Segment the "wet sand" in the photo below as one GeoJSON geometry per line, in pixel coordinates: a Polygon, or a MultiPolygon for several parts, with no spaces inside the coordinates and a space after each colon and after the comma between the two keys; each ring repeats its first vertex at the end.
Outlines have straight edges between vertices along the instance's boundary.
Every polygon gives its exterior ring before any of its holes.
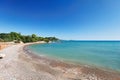
{"type": "Polygon", "coordinates": [[[85,66],[81,65],[77,65],[68,63],[58,60],[53,59],[43,56],[39,56],[30,51],[27,47],[30,44],[16,44],[18,45],[13,45],[6,48],[0,51],[0,53],[5,54],[7,55],[2,59],[0,59],[0,80],[120,80],[120,74],[119,72],[109,71],[104,70],[93,67],[85,66]]]}

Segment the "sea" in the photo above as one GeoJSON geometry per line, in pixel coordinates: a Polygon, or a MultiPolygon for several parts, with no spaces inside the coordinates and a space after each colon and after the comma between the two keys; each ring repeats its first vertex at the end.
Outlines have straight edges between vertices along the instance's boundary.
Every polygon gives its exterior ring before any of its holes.
{"type": "Polygon", "coordinates": [[[120,71],[120,41],[62,41],[53,43],[38,44],[34,44],[27,47],[35,53],[35,54],[42,55],[52,58],[62,60],[67,62],[67,61],[72,63],[86,65],[92,66],[100,68],[109,69],[117,71],[120,71]]]}

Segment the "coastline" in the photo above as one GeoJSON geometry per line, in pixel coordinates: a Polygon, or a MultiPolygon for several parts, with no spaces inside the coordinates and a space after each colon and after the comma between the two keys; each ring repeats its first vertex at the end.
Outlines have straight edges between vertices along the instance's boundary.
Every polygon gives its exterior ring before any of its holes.
{"type": "Polygon", "coordinates": [[[94,75],[94,79],[93,80],[119,80],[120,79],[119,75],[120,77],[120,73],[115,71],[111,70],[108,69],[108,70],[95,67],[91,66],[76,64],[75,64],[71,62],[72,63],[62,61],[57,59],[53,59],[49,57],[38,55],[33,52],[26,47],[29,46],[29,45],[25,46],[24,45],[24,49],[25,53],[26,53],[33,59],[41,60],[41,62],[45,63],[54,69],[54,68],[62,71],[63,75],[67,77],[68,78],[70,78],[74,80],[75,79],[80,79],[84,80],[83,78],[79,78],[85,76],[85,74],[87,78],[90,78],[87,80],[92,80],[93,74],[94,75]],[[118,79],[117,78],[118,76],[118,79]]]}
{"type": "Polygon", "coordinates": [[[21,44],[13,45],[8,47],[3,50],[0,51],[0,53],[5,53],[6,55],[6,57],[0,60],[0,64],[3,64],[0,67],[0,80],[9,80],[11,78],[13,80],[13,79],[22,80],[120,80],[120,73],[114,72],[110,72],[98,69],[99,68],[94,68],[90,67],[77,65],[71,64],[57,60],[51,59],[43,56],[39,56],[28,50],[27,47],[28,45],[35,44],[33,43],[29,43],[27,44],[21,44]]]}

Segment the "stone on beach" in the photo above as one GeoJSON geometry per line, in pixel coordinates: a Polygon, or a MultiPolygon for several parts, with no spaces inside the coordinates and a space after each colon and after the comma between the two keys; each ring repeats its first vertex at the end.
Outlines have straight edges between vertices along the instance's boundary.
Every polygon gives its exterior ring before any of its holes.
{"type": "Polygon", "coordinates": [[[4,58],[6,55],[4,54],[0,54],[0,59],[4,58]]]}

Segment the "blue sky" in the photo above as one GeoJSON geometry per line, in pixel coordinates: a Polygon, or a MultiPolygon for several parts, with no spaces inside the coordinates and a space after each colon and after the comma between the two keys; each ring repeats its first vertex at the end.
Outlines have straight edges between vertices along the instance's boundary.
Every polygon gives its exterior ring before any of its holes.
{"type": "Polygon", "coordinates": [[[20,33],[28,35],[34,33],[40,36],[55,36],[61,39],[74,40],[120,40],[120,0],[0,0],[0,32],[9,32],[13,31],[20,32],[20,33]]]}

